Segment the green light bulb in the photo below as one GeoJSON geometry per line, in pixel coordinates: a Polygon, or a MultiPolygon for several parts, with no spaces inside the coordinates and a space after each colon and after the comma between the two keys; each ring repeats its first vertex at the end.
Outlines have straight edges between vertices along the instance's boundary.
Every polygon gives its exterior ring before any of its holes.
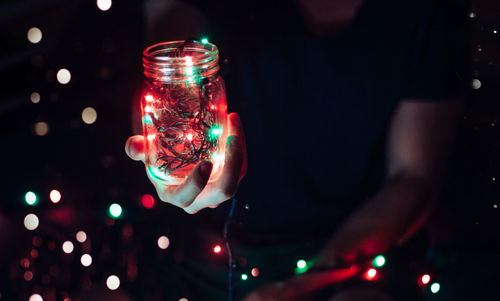
{"type": "Polygon", "coordinates": [[[386,260],[384,256],[383,255],[379,255],[375,257],[373,261],[373,265],[377,267],[381,267],[385,265],[386,260]]]}
{"type": "Polygon", "coordinates": [[[246,274],[241,274],[241,279],[243,280],[247,280],[248,279],[248,275],[246,274]]]}
{"type": "Polygon", "coordinates": [[[209,135],[208,135],[210,140],[215,140],[221,135],[223,131],[221,127],[219,126],[212,126],[209,131],[209,135]]]}
{"type": "Polygon", "coordinates": [[[201,41],[202,44],[207,44],[208,43],[208,39],[206,38],[202,38],[201,41]]]}
{"type": "Polygon", "coordinates": [[[431,292],[434,294],[438,293],[440,289],[440,284],[436,282],[437,283],[433,283],[430,288],[431,292]]]}
{"type": "Polygon", "coordinates": [[[297,268],[302,269],[306,267],[307,266],[307,262],[306,261],[301,259],[302,260],[298,260],[297,263],[297,268]]]}

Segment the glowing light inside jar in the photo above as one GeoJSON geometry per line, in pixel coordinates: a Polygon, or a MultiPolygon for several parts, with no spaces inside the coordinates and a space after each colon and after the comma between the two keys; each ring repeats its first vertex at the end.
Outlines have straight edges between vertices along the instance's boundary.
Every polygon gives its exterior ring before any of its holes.
{"type": "Polygon", "coordinates": [[[149,166],[148,169],[149,173],[155,177],[165,181],[172,181],[172,177],[166,174],[157,168],[149,166]]]}
{"type": "Polygon", "coordinates": [[[154,111],[153,110],[151,106],[145,106],[145,110],[144,108],[145,112],[151,113],[150,112],[154,111]]]}
{"type": "Polygon", "coordinates": [[[145,96],[145,100],[148,102],[152,102],[154,101],[154,97],[151,95],[149,94],[145,96]]]}

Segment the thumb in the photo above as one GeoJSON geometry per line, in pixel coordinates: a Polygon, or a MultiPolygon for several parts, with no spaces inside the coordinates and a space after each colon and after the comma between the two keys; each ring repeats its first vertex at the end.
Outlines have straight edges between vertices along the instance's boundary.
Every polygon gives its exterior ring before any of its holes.
{"type": "Polygon", "coordinates": [[[141,135],[137,135],[128,138],[125,147],[125,151],[130,158],[137,161],[145,161],[145,141],[143,136],[141,135]]]}

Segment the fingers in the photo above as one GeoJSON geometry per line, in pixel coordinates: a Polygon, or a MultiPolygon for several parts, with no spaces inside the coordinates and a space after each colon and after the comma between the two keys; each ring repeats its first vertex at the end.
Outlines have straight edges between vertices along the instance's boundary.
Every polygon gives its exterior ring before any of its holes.
{"type": "Polygon", "coordinates": [[[204,208],[216,208],[218,205],[234,196],[236,193],[239,182],[246,172],[246,151],[242,139],[244,139],[244,132],[238,115],[233,113],[228,116],[229,126],[229,135],[227,142],[224,166],[220,176],[217,181],[211,184],[204,190],[200,194],[190,206],[184,209],[187,213],[192,214],[196,213],[204,208]]]}
{"type": "Polygon", "coordinates": [[[200,192],[203,190],[207,183],[212,170],[212,163],[208,161],[203,161],[198,163],[184,182],[176,187],[171,187],[159,183],[150,177],[156,189],[161,200],[163,201],[184,209],[191,205],[200,192]]]}
{"type": "Polygon", "coordinates": [[[125,147],[125,151],[130,158],[137,161],[143,161],[144,163],[145,157],[145,144],[144,137],[141,135],[137,135],[135,136],[129,137],[126,143],[125,147]]]}
{"type": "Polygon", "coordinates": [[[243,163],[240,172],[238,182],[242,179],[246,173],[247,169],[247,160],[246,143],[246,139],[245,134],[241,120],[238,114],[232,113],[228,115],[229,132],[229,136],[237,136],[240,138],[240,142],[243,153],[243,163]]]}
{"type": "Polygon", "coordinates": [[[218,180],[212,184],[208,185],[207,189],[203,190],[200,194],[190,206],[184,209],[188,214],[194,214],[203,209],[208,207],[213,208],[217,207],[218,205],[234,196],[238,186],[238,176],[241,169],[243,157],[243,152],[241,146],[240,140],[238,136],[230,136],[228,139],[228,144],[226,150],[225,163],[221,174],[218,180]]]}

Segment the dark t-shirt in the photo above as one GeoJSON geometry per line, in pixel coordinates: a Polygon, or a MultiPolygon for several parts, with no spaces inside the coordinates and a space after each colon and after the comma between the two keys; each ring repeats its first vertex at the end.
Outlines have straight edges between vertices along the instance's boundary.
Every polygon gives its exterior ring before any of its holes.
{"type": "MultiPolygon", "coordinates": [[[[284,2],[279,8],[260,2],[243,10],[227,11],[227,17],[218,17],[225,30],[223,42],[219,42],[222,61],[227,58],[230,62],[221,66],[227,89],[229,107],[240,114],[245,128],[248,156],[248,172],[240,185],[229,237],[233,247],[233,258],[237,265],[234,272],[236,296],[242,296],[259,286],[291,275],[298,258],[310,259],[316,254],[325,238],[333,234],[340,223],[382,184],[384,177],[384,149],[389,122],[400,101],[439,101],[463,97],[468,81],[467,6],[462,1],[442,0],[399,1],[393,0],[367,0],[350,26],[337,36],[316,38],[306,30],[297,11],[284,2]],[[260,268],[260,276],[249,281],[237,281],[238,274],[249,273],[252,267],[260,268]]],[[[216,243],[222,243],[223,226],[229,211],[231,200],[214,209],[205,209],[193,216],[182,215],[183,221],[175,224],[182,230],[182,237],[175,239],[184,252],[184,261],[173,270],[171,266],[161,268],[173,295],[181,287],[205,300],[222,300],[227,293],[227,256],[216,256],[207,251],[216,243]],[[180,281],[177,275],[184,275],[186,280],[180,281]]],[[[393,272],[384,279],[393,279],[388,290],[398,288],[406,295],[398,299],[411,300],[410,296],[418,297],[403,272],[393,272]],[[406,290],[404,283],[412,288],[406,290]]],[[[405,264],[394,264],[404,270],[405,264]]]]}
{"type": "MultiPolygon", "coordinates": [[[[248,172],[238,190],[235,217],[238,222],[233,228],[237,240],[255,243],[300,240],[306,237],[331,234],[341,221],[381,185],[384,175],[384,149],[388,126],[394,111],[400,101],[438,101],[463,97],[468,81],[467,7],[464,1],[441,0],[407,1],[381,0],[367,0],[360,9],[352,24],[340,34],[332,37],[313,37],[303,26],[297,12],[292,9],[283,9],[283,15],[275,15],[278,11],[260,9],[250,10],[251,22],[239,21],[242,29],[237,40],[230,40],[233,47],[230,70],[225,77],[228,87],[228,102],[242,117],[246,134],[248,157],[248,172]]],[[[218,229],[228,211],[229,201],[215,210],[205,210],[196,217],[206,228],[208,218],[218,229]]],[[[220,48],[224,59],[224,47],[220,48]]]]}

